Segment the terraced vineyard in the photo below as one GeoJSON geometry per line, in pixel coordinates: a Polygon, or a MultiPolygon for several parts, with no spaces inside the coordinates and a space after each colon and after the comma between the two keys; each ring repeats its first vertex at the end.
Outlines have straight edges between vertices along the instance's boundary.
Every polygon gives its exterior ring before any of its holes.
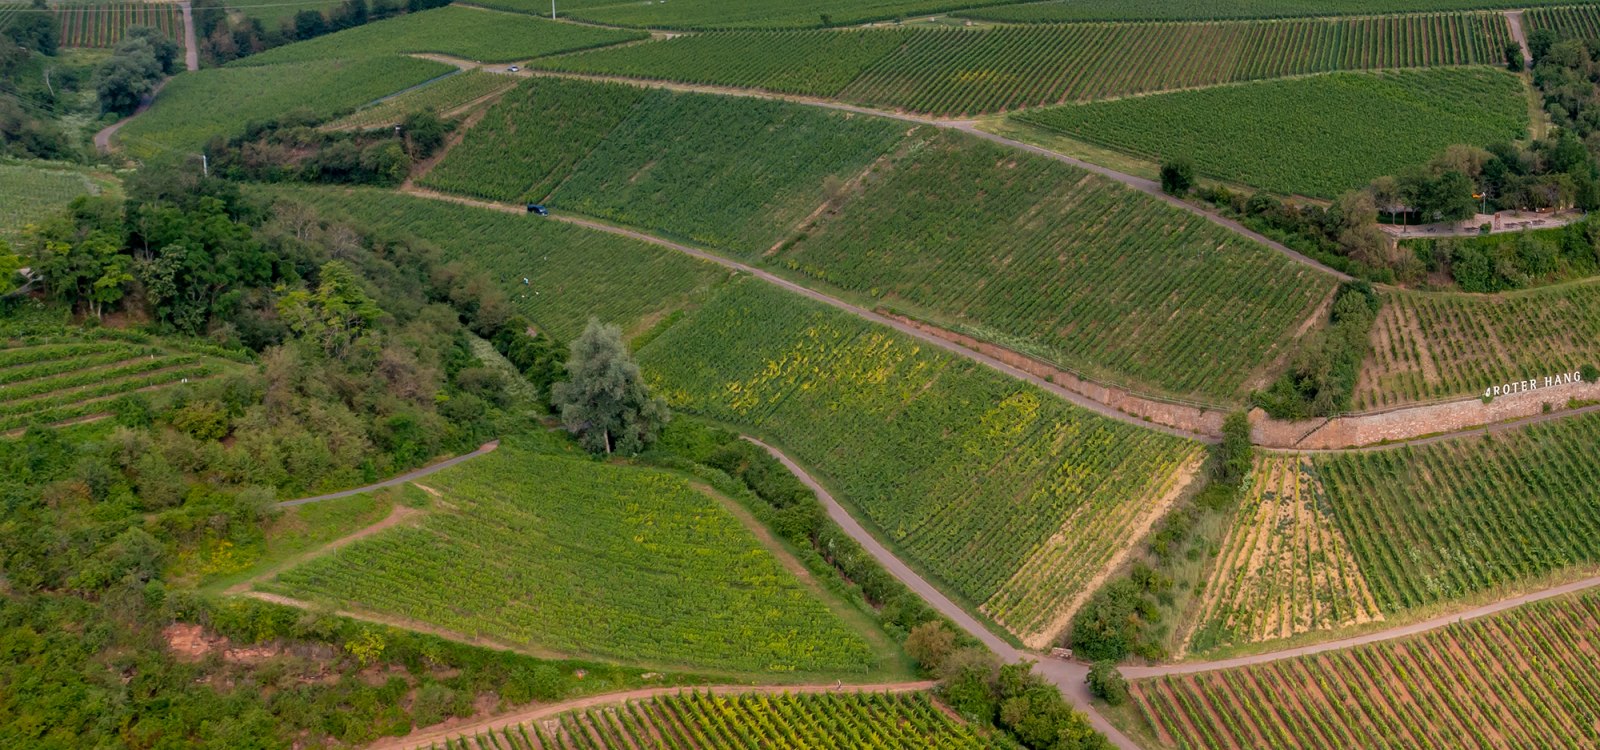
{"type": "Polygon", "coordinates": [[[71,171],[47,169],[18,164],[0,164],[0,239],[15,240],[20,236],[24,227],[62,210],[77,196],[98,193],[98,187],[81,173],[71,171]]]}
{"type": "MultiPolygon", "coordinates": [[[[663,2],[618,3],[613,0],[574,0],[557,5],[561,14],[575,19],[611,25],[673,29],[784,28],[815,28],[821,25],[850,25],[999,2],[1008,0],[873,0],[751,0],[734,4],[712,0],[675,0],[670,4],[663,2]]],[[[548,15],[551,6],[538,0],[474,0],[474,4],[540,15],[548,15]]]]}
{"type": "Polygon", "coordinates": [[[148,2],[136,0],[131,2],[82,2],[66,3],[52,6],[60,23],[60,43],[61,47],[111,48],[121,41],[130,26],[144,26],[156,28],[182,46],[184,37],[178,2],[148,2]]]}
{"type": "Polygon", "coordinates": [[[471,636],[571,654],[656,664],[678,664],[752,672],[866,672],[875,658],[868,645],[762,546],[731,512],[675,474],[505,448],[429,477],[428,485],[441,493],[441,505],[413,527],[392,529],[349,545],[283,573],[262,588],[300,598],[415,619],[471,636]]]}
{"type": "Polygon", "coordinates": [[[48,425],[89,419],[107,415],[117,397],[138,391],[172,387],[220,373],[226,365],[220,361],[194,354],[173,352],[157,346],[110,339],[97,340],[70,336],[30,336],[20,339],[0,340],[0,434],[13,435],[31,425],[48,425]]]}
{"type": "Polygon", "coordinates": [[[784,750],[819,747],[863,747],[904,750],[974,750],[1012,747],[1009,743],[981,736],[934,705],[926,693],[871,694],[843,693],[723,696],[692,692],[615,706],[570,712],[554,718],[451,739],[435,747],[465,750],[560,750],[597,747],[612,748],[656,748],[678,750],[715,747],[784,750]]]}
{"type": "Polygon", "coordinates": [[[653,91],[603,139],[549,198],[553,206],[643,227],[705,245],[751,254],[767,250],[829,197],[827,181],[850,179],[892,146],[907,129],[903,123],[779,102],[653,91]]]}
{"type": "Polygon", "coordinates": [[[1192,215],[1068,165],[955,134],[940,134],[905,158],[876,168],[859,192],[835,214],[825,214],[769,261],[825,285],[838,287],[987,340],[997,341],[1103,380],[1213,403],[1235,403],[1243,398],[1254,375],[1275,358],[1296,329],[1331,290],[1333,280],[1192,215]]]}
{"type": "Polygon", "coordinates": [[[1492,8],[1526,8],[1534,6],[1567,4],[1572,0],[1189,0],[1180,4],[1160,0],[1055,0],[1047,2],[1028,2],[1000,5],[956,12],[954,16],[1018,23],[1054,23],[1084,21],[1141,20],[1196,20],[1392,14],[1492,8]]]}
{"type": "Polygon", "coordinates": [[[622,120],[630,116],[646,91],[640,87],[571,81],[549,78],[532,78],[500,99],[449,154],[419,181],[427,187],[493,201],[542,201],[622,120]]]}
{"type": "Polygon", "coordinates": [[[1561,38],[1577,37],[1586,39],[1600,37],[1600,9],[1592,5],[1574,5],[1569,7],[1549,8],[1540,8],[1528,11],[1524,16],[1529,32],[1546,29],[1555,31],[1561,38]]]}
{"type": "Polygon", "coordinates": [[[1316,473],[1323,481],[1336,519],[1380,609],[1387,613],[1449,600],[1577,565],[1600,561],[1600,466],[1594,459],[1600,444],[1600,415],[1588,414],[1544,423],[1487,438],[1460,439],[1408,449],[1361,453],[1331,454],[1316,459],[1316,473]]]}
{"type": "Polygon", "coordinates": [[[1339,628],[1384,619],[1334,518],[1334,510],[1308,458],[1268,455],[1258,458],[1249,494],[1240,501],[1236,519],[1222,546],[1204,590],[1203,602],[1187,647],[1196,654],[1218,646],[1265,641],[1306,632],[1339,628]]]}
{"type": "Polygon", "coordinates": [[[1375,74],[1340,73],[1294,80],[1263,82],[1022,112],[1012,117],[1020,121],[1156,161],[1177,156],[1189,157],[1204,176],[1243,183],[1278,193],[1331,198],[1380,176],[1425,163],[1453,143],[1484,145],[1526,137],[1528,108],[1520,80],[1504,71],[1485,68],[1450,68],[1375,74]]]}
{"type": "Polygon", "coordinates": [[[1477,396],[1492,386],[1576,370],[1586,364],[1600,364],[1600,284],[1581,283],[1493,295],[1391,292],[1371,333],[1372,352],[1362,370],[1354,398],[1357,408],[1370,409],[1439,398],[1477,396]]]}
{"type": "Polygon", "coordinates": [[[1595,746],[1600,737],[1594,718],[1600,711],[1600,691],[1592,658],[1600,643],[1600,593],[1533,603],[1489,618],[1454,624],[1415,637],[1226,671],[1135,681],[1131,688],[1138,711],[1165,748],[1451,748],[1579,748],[1595,746]]]}
{"type": "Polygon", "coordinates": [[[701,297],[726,274],[719,267],[649,244],[539,219],[375,190],[300,190],[285,196],[306,201],[335,216],[347,216],[361,224],[417,236],[440,248],[448,259],[461,261],[486,271],[505,289],[520,312],[541,330],[564,342],[580,333],[591,314],[632,332],[701,297]]]}
{"type": "Polygon", "coordinates": [[[645,38],[643,33],[558,23],[533,17],[449,6],[405,15],[284,46],[236,60],[230,67],[249,67],[291,62],[395,55],[401,53],[436,53],[482,62],[506,62],[597,47],[645,38]]]}
{"type": "Polygon", "coordinates": [[[357,111],[326,126],[331,129],[365,129],[392,126],[415,112],[428,112],[447,117],[457,110],[515,86],[515,80],[502,75],[473,70],[455,74],[357,111]]]}
{"type": "Polygon", "coordinates": [[[775,438],[787,451],[825,476],[830,485],[878,528],[883,538],[1025,641],[1041,643],[1060,628],[1093,577],[1152,520],[1177,480],[1176,469],[1197,454],[1197,445],[1090,414],[968,360],[948,356],[849,315],[751,280],[734,284],[651,342],[638,355],[649,379],[674,407],[738,424],[775,438]]]}
{"type": "Polygon", "coordinates": [[[173,78],[148,112],[128,122],[116,136],[132,156],[146,158],[175,151],[199,150],[212,136],[237,134],[248,122],[267,119],[298,109],[332,119],[380,98],[454,71],[455,67],[431,61],[404,57],[368,57],[352,60],[321,60],[291,64],[202,70],[173,78]]]}

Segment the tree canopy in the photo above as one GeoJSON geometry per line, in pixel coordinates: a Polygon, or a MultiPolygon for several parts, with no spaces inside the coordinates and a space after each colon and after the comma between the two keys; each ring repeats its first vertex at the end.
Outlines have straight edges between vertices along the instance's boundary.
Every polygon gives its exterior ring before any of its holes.
{"type": "Polygon", "coordinates": [[[650,394],[634,361],[622,340],[620,328],[591,319],[583,333],[571,344],[571,356],[566,366],[570,380],[554,385],[551,404],[560,412],[564,424],[586,448],[595,453],[636,453],[655,440],[669,415],[664,401],[650,394]]]}

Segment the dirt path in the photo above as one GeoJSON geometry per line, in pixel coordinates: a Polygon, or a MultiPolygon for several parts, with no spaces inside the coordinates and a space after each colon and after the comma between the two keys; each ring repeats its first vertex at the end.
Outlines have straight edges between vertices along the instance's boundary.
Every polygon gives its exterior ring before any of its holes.
{"type": "Polygon", "coordinates": [[[481,446],[474,452],[459,456],[376,483],[361,487],[314,496],[279,502],[276,507],[291,507],[370,492],[379,489],[400,485],[430,475],[493,451],[499,446],[499,441],[495,440],[481,446]]]}
{"type": "Polygon", "coordinates": [[[1524,10],[1508,10],[1504,12],[1512,36],[1522,49],[1524,68],[1532,67],[1532,59],[1531,50],[1526,37],[1523,22],[1524,10]]]}
{"type": "MultiPolygon", "coordinates": [[[[1107,417],[1171,435],[1205,443],[1219,442],[1217,437],[1151,423],[1123,412],[986,354],[965,347],[919,328],[790,281],[766,271],[702,250],[641,232],[589,219],[554,213],[547,218],[656,245],[750,275],[781,288],[892,329],[943,350],[985,365],[1015,378],[1026,381],[1076,405],[1107,417]]],[[[412,195],[520,215],[525,213],[525,207],[470,199],[413,187],[403,191],[412,195]]]]}
{"type": "Polygon", "coordinates": [[[247,594],[254,585],[289,569],[330,553],[357,541],[394,527],[407,520],[422,514],[420,510],[402,505],[396,504],[384,519],[321,546],[284,560],[261,572],[224,590],[223,594],[233,596],[247,594]]]}
{"type": "Polygon", "coordinates": [[[928,690],[936,686],[935,682],[908,682],[865,685],[843,685],[838,684],[747,686],[728,685],[692,688],[676,687],[650,688],[591,696],[532,708],[479,721],[446,728],[423,730],[398,738],[387,738],[369,746],[367,750],[418,750],[431,747],[451,737],[497,731],[507,727],[556,716],[566,712],[672,695],[691,689],[718,695],[760,694],[873,693],[896,693],[928,690]]]}
{"type": "MultiPolygon", "coordinates": [[[[780,94],[766,91],[726,86],[692,84],[614,76],[538,70],[523,70],[517,73],[506,75],[557,77],[630,84],[650,88],[776,100],[957,130],[995,143],[1054,159],[1097,174],[1150,195],[1178,208],[1199,216],[1301,263],[1342,280],[1351,280],[1348,275],[1321,263],[1217,213],[1164,193],[1157,182],[1121,172],[1041,147],[1021,142],[979,129],[975,120],[937,118],[860,106],[814,97],[780,94]]],[[[430,59],[460,63],[437,55],[429,55],[430,59]]]]}
{"type": "Polygon", "coordinates": [[[199,62],[197,41],[191,3],[185,0],[180,6],[184,28],[185,64],[187,71],[199,71],[199,62]]]}
{"type": "Polygon", "coordinates": [[[1255,655],[1219,660],[1147,667],[1122,667],[1121,671],[1128,679],[1198,673],[1260,664],[1412,636],[1447,626],[1454,623],[1478,619],[1531,603],[1586,590],[1600,585],[1600,575],[1543,590],[1522,595],[1468,610],[1349,638],[1255,655]]]}
{"type": "Polygon", "coordinates": [[[142,99],[139,105],[133,113],[102,129],[93,136],[93,142],[98,152],[102,154],[110,154],[113,150],[111,139],[120,129],[134,118],[142,114],[151,107],[156,97],[165,86],[168,81],[164,80],[149,94],[142,99]]]}
{"type": "MultiPolygon", "coordinates": [[[[970,634],[1005,661],[1014,662],[1036,658],[1034,654],[1017,649],[991,631],[905,564],[872,535],[810,474],[777,448],[747,436],[746,440],[765,449],[816,494],[830,518],[888,571],[942,615],[970,634]]],[[[1093,726],[1123,750],[1141,750],[1140,746],[1111,724],[1093,707],[1085,681],[1088,667],[1074,663],[1046,659],[1036,664],[1035,669],[1053,682],[1072,703],[1085,712],[1093,726]]]]}

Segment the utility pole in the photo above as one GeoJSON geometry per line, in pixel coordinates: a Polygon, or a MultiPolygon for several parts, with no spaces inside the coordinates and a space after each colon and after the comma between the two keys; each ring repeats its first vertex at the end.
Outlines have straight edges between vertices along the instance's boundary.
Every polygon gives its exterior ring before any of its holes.
{"type": "Polygon", "coordinates": [[[202,153],[203,176],[209,178],[208,158],[206,154],[202,153]]]}
{"type": "Polygon", "coordinates": [[[557,17],[556,14],[556,0],[552,0],[552,4],[551,19],[555,21],[557,17]]]}

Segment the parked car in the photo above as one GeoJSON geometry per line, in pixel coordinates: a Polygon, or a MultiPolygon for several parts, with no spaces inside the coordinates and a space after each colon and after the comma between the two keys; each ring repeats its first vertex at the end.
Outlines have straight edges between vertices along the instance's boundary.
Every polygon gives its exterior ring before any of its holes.
{"type": "Polygon", "coordinates": [[[506,70],[511,73],[515,73],[520,71],[520,67],[513,65],[506,70]]]}
{"type": "Polygon", "coordinates": [[[549,211],[545,206],[540,204],[529,203],[526,208],[528,213],[536,214],[542,216],[549,216],[549,211]]]}

